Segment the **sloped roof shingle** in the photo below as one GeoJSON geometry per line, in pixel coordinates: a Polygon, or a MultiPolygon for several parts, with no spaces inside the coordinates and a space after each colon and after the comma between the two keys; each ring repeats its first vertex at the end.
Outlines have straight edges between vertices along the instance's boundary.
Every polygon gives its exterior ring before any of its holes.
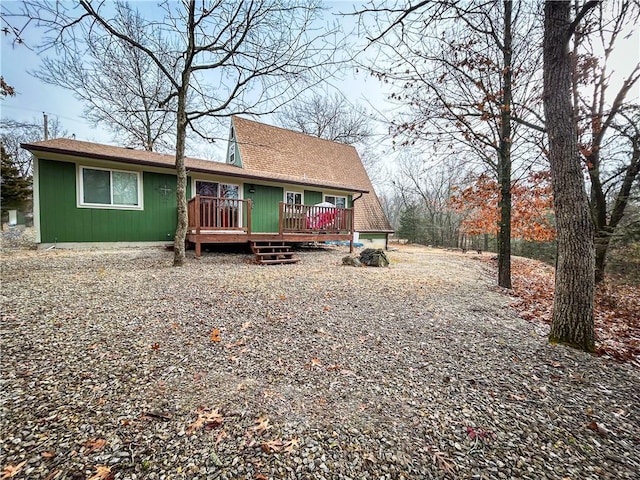
{"type": "Polygon", "coordinates": [[[356,231],[365,232],[393,232],[356,149],[351,146],[234,116],[232,120],[243,166],[246,168],[278,174],[287,174],[306,179],[317,180],[323,179],[332,183],[347,182],[358,187],[365,192],[355,203],[355,223],[356,231]]]}
{"type": "MultiPolygon", "coordinates": [[[[22,144],[20,145],[34,154],[40,152],[82,158],[87,158],[164,168],[175,168],[175,156],[166,154],[93,143],[64,138],[22,144]]],[[[288,174],[286,171],[282,173],[256,170],[214,161],[190,158],[185,158],[185,164],[188,171],[215,174],[254,180],[271,181],[359,192],[365,191],[353,182],[348,181],[332,182],[325,179],[307,179],[288,174]]]]}

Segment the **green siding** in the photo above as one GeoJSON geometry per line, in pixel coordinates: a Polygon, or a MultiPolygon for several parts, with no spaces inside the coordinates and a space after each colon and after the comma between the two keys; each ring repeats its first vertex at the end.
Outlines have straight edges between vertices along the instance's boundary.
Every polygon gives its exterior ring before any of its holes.
{"type": "Polygon", "coordinates": [[[170,241],[173,237],[176,227],[176,202],[175,198],[176,180],[174,175],[144,172],[142,176],[144,210],[124,210],[101,208],[77,208],[76,167],[74,163],[39,159],[39,170],[40,217],[41,237],[42,243],[65,242],[125,242],[148,241],[170,241]]]}
{"type": "Polygon", "coordinates": [[[373,240],[387,239],[386,238],[386,234],[381,234],[365,233],[361,233],[359,236],[360,239],[373,240]]]}
{"type": "Polygon", "coordinates": [[[316,191],[304,190],[304,204],[307,205],[314,205],[322,202],[322,192],[316,191]]]}
{"type": "Polygon", "coordinates": [[[250,184],[256,189],[254,193],[249,193],[250,185],[245,183],[244,188],[244,198],[252,200],[253,207],[251,214],[251,228],[252,232],[273,233],[278,232],[279,228],[279,203],[283,201],[284,191],[282,187],[276,187],[250,184]]]}

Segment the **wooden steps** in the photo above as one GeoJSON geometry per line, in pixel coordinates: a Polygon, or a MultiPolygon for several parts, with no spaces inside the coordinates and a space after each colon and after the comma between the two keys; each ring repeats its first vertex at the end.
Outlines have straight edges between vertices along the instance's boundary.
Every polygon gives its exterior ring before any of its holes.
{"type": "Polygon", "coordinates": [[[277,264],[291,264],[299,262],[300,260],[291,249],[291,247],[283,242],[277,241],[251,241],[250,244],[252,252],[256,255],[257,262],[260,264],[266,264],[270,265],[277,264]]]}

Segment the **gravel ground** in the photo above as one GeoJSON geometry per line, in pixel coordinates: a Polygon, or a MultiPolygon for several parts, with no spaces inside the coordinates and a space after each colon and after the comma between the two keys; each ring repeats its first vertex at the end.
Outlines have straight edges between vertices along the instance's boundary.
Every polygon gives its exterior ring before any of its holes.
{"type": "Polygon", "coordinates": [[[523,321],[509,307],[510,298],[493,288],[493,274],[472,255],[407,247],[389,253],[390,269],[342,267],[343,248],[302,252],[299,265],[257,266],[244,254],[205,254],[199,261],[191,255],[185,268],[171,268],[172,253],[158,249],[62,251],[2,250],[2,279],[0,460],[6,476],[18,479],[429,479],[434,478],[637,479],[640,471],[640,370],[570,349],[547,345],[545,328],[523,321]]]}

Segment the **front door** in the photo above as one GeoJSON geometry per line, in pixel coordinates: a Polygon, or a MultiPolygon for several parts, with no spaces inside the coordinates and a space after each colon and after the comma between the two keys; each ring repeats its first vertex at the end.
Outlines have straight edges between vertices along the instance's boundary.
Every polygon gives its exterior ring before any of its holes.
{"type": "Polygon", "coordinates": [[[279,230],[279,204],[283,198],[283,187],[276,187],[260,185],[251,185],[245,184],[244,195],[252,200],[251,229],[252,232],[266,233],[277,233],[279,230]],[[255,190],[251,193],[249,190],[255,190]]]}

